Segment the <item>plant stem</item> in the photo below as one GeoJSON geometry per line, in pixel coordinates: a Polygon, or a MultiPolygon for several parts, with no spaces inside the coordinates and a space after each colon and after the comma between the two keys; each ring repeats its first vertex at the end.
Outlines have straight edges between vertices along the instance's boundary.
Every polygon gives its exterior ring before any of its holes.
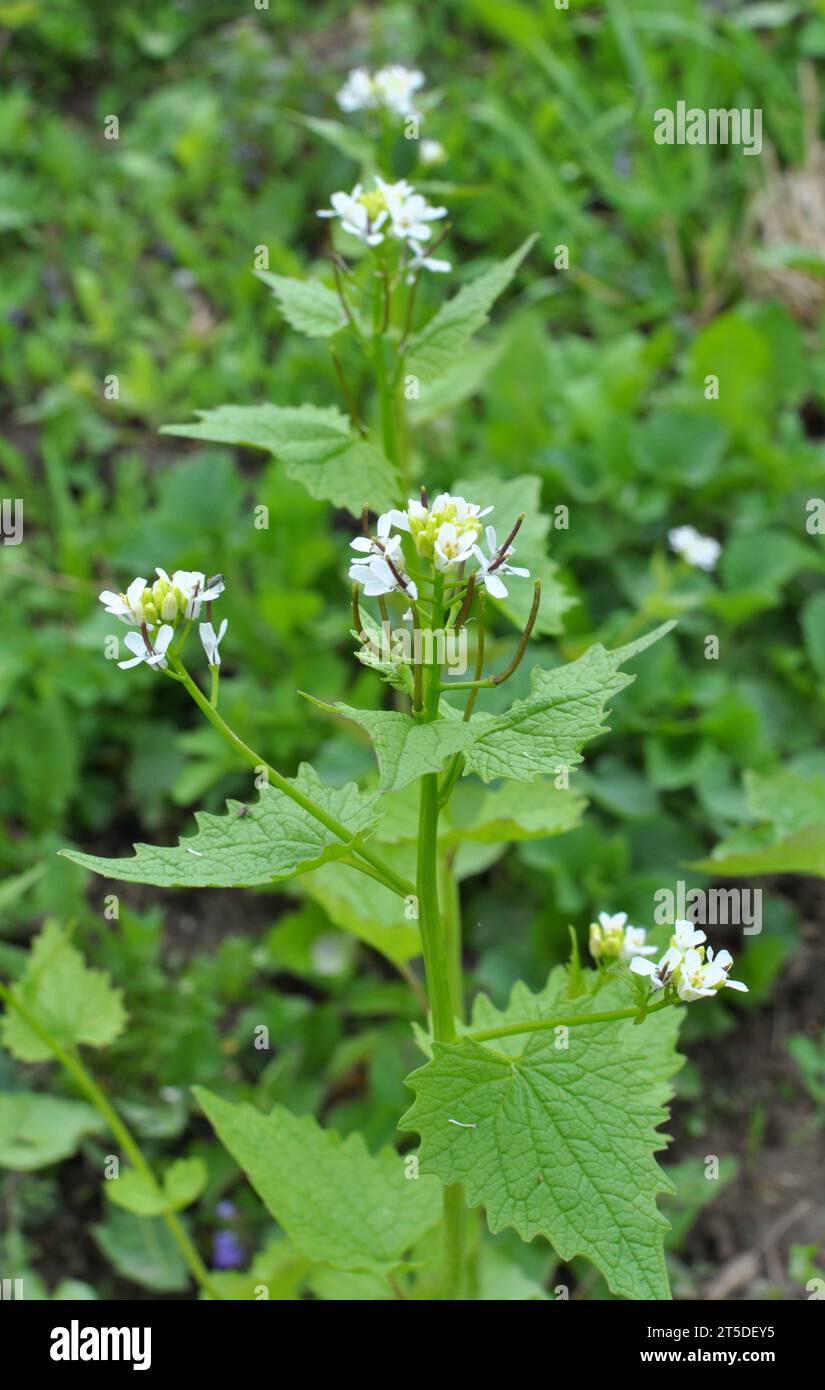
{"type": "Polygon", "coordinates": [[[453,870],[452,854],[445,854],[441,856],[440,877],[440,893],[452,1003],[453,1015],[462,1022],[464,1018],[464,1008],[462,974],[462,935],[460,897],[457,879],[453,870]]]}
{"type": "Polygon", "coordinates": [[[367,848],[352,844],[355,837],[349,829],[303,793],[252,749],[231,729],[190,676],[178,657],[172,657],[172,663],[184,687],[209,721],[217,731],[250,766],[265,768],[270,782],[322,824],[346,844],[351,845],[351,852],[370,865],[378,874],[382,883],[400,896],[406,898],[415,894],[415,887],[397,873],[377,855],[367,848]]]}
{"type": "MultiPolygon", "coordinates": [[[[154,1186],[159,1186],[152,1168],[131,1132],[77,1054],[63,1047],[14,994],[9,988],[0,983],[0,997],[8,1007],[14,1009],[45,1044],[102,1116],[112,1134],[135,1168],[151,1181],[154,1186]]],[[[212,1281],[210,1274],[177,1214],[173,1212],[163,1212],[162,1218],[170,1231],[196,1283],[214,1299],[219,1300],[223,1297],[212,1281]]]]}
{"type": "MultiPolygon", "coordinates": [[[[575,1014],[540,1020],[529,1020],[492,1029],[468,1033],[463,1036],[477,1042],[547,1030],[562,1026],[566,1027],[640,1017],[640,1011],[637,1006],[610,1011],[575,1014]]],[[[643,1017],[671,1006],[676,1001],[664,999],[648,1008],[643,1017]]]]}
{"type": "MultiPolygon", "coordinates": [[[[419,920],[434,1041],[449,1042],[456,1038],[451,975],[445,935],[440,918],[438,886],[438,848],[439,790],[437,773],[428,773],[421,778],[417,867],[417,885],[419,920]]],[[[444,1187],[444,1299],[453,1300],[462,1296],[464,1235],[466,1211],[461,1184],[444,1187]]],[[[438,719],[440,670],[436,664],[424,670],[424,706],[422,718],[426,723],[438,719]]],[[[436,582],[432,611],[433,626],[440,624],[443,599],[443,579],[440,575],[436,582]]]]}

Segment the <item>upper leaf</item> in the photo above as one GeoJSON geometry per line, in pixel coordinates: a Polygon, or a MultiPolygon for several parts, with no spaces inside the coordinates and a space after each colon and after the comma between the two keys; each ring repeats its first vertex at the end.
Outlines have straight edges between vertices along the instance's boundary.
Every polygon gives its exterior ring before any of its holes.
{"type": "Polygon", "coordinates": [[[297,330],[311,337],[329,337],[345,325],[346,320],[339,297],[319,281],[312,280],[304,281],[261,270],[255,272],[258,278],[271,288],[288,323],[297,330]]]}
{"type": "MultiPolygon", "coordinates": [[[[556,774],[560,768],[579,764],[583,745],[605,731],[606,702],[635,678],[620,671],[621,665],[669,632],[675,623],[669,622],[624,647],[609,651],[598,643],[576,661],[551,670],[533,669],[530,696],[516,702],[501,715],[476,713],[468,723],[474,734],[473,744],[465,750],[466,770],[476,772],[485,782],[500,777],[529,782],[541,774],[556,774]]],[[[457,721],[461,716],[453,709],[452,718],[457,721]]]]}
{"type": "Polygon", "coordinates": [[[133,858],[107,858],[64,849],[61,855],[105,877],[164,886],[219,887],[263,885],[307,872],[332,859],[341,858],[373,823],[375,796],[362,794],[352,782],[341,788],[325,787],[309,764],[302,764],[292,784],[328,813],[344,823],[352,834],[346,843],[278,788],[264,787],[257,802],[247,807],[230,800],[226,815],[197,812],[198,833],[170,848],[137,844],[133,858]]]}
{"type": "MultiPolygon", "coordinates": [[[[109,1044],[121,1033],[126,1021],[121,990],[113,988],[106,973],[86,966],[79,951],[75,949],[55,922],[48,922],[33,943],[24,975],[12,988],[14,994],[54,1040],[63,1046],[86,1044],[99,1047],[109,1044]]],[[[17,1059],[28,1062],[43,1061],[54,1057],[51,1048],[12,1006],[2,1019],[2,1043],[17,1059]]]]}
{"type": "MultiPolygon", "coordinates": [[[[565,1038],[550,1030],[482,1043],[465,1038],[451,1044],[433,1043],[433,1059],[407,1079],[417,1098],[400,1124],[421,1134],[421,1171],[436,1173],[445,1184],[465,1183],[468,1205],[484,1205],[493,1233],[511,1224],[526,1242],[541,1234],[550,1240],[563,1260],[584,1254],[601,1270],[614,1292],[632,1299],[667,1299],[669,1295],[662,1240],[668,1223],[656,1207],[656,1193],[673,1189],[652,1155],[664,1145],[658,1133],[671,1091],[667,1080],[681,1063],[674,1049],[680,1011],[668,1008],[637,1026],[630,1020],[570,1027],[565,1038]]],[[[479,1030],[513,1022],[586,1012],[593,1009],[592,998],[569,999],[565,969],[559,966],[538,996],[517,983],[506,1011],[500,1014],[485,998],[477,1002],[472,1025],[479,1030]]],[[[627,1004],[626,988],[615,980],[599,991],[599,1010],[627,1004]]]]}
{"type": "Polygon", "coordinates": [[[373,743],[380,770],[379,791],[399,790],[426,773],[440,771],[451,755],[468,747],[475,737],[470,724],[444,721],[420,723],[405,713],[357,709],[340,702],[334,706],[321,706],[338,711],[364,728],[373,743]]]}
{"type": "Polygon", "coordinates": [[[405,370],[425,382],[441,376],[452,366],[468,341],[486,321],[491,306],[508,285],[536,240],[535,234],[526,239],[518,250],[464,287],[438,311],[435,315],[410,341],[405,370]]]}
{"type": "Polygon", "coordinates": [[[322,1129],[311,1115],[299,1117],[277,1104],[268,1116],[246,1104],[234,1105],[198,1086],[194,1093],[220,1139],[244,1171],[270,1212],[287,1234],[295,1247],[311,1258],[348,1270],[390,1270],[441,1216],[440,1184],[425,1178],[406,1178],[404,1158],[387,1146],[372,1157],[360,1135],[354,1133],[342,1140],[335,1131],[322,1129]]]}
{"type": "Polygon", "coordinates": [[[329,501],[359,516],[366,503],[378,511],[394,506],[398,499],[398,480],[394,467],[377,448],[363,440],[352,431],[348,418],[334,407],[319,407],[307,404],[295,407],[280,407],[269,403],[255,406],[222,406],[198,413],[197,423],[165,426],[162,432],[185,437],[266,449],[283,461],[287,475],[299,482],[316,498],[329,501]]]}

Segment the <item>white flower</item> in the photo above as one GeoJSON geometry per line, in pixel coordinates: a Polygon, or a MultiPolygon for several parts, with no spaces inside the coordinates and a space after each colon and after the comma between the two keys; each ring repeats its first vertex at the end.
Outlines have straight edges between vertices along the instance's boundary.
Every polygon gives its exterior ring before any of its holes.
{"type": "Polygon", "coordinates": [[[606,956],[619,956],[624,938],[624,930],[627,919],[627,913],[608,914],[602,911],[599,915],[599,922],[590,924],[589,943],[590,954],[596,959],[606,956]]]}
{"type": "Polygon", "coordinates": [[[429,223],[445,216],[448,210],[444,207],[437,208],[430,205],[424,196],[416,192],[406,180],[402,179],[393,184],[388,184],[379,177],[375,182],[383,195],[390,222],[391,233],[398,239],[419,243],[428,239],[431,232],[429,223]]]}
{"type": "Polygon", "coordinates": [[[683,954],[689,949],[699,946],[707,940],[706,935],[703,931],[696,929],[693,923],[686,919],[677,919],[674,923],[674,932],[671,938],[671,946],[683,954]]]}
{"type": "Polygon", "coordinates": [[[341,110],[349,113],[365,109],[373,109],[378,105],[377,95],[371,74],[364,68],[357,68],[350,71],[344,84],[337,94],[336,99],[341,110]]]}
{"type": "Polygon", "coordinates": [[[439,571],[444,571],[464,563],[472,556],[475,533],[473,529],[461,533],[454,522],[446,522],[439,528],[434,545],[436,566],[439,571]]]}
{"type": "Polygon", "coordinates": [[[625,931],[619,958],[623,963],[629,963],[633,957],[655,955],[657,947],[650,945],[645,945],[646,935],[646,929],[628,926],[625,931]]]}
{"type": "Polygon", "coordinates": [[[350,195],[340,190],[331,196],[331,208],[318,211],[317,216],[324,218],[338,218],[343,230],[356,237],[369,246],[377,246],[383,242],[384,236],[380,229],[387,220],[388,212],[383,203],[383,196],[379,194],[364,194],[360,183],[355,186],[350,195]]]}
{"type": "Polygon", "coordinates": [[[337,101],[341,110],[350,113],[362,110],[372,110],[383,107],[401,116],[416,114],[412,95],[424,85],[425,79],[423,72],[406,68],[398,63],[382,67],[372,76],[366,68],[353,69],[349,74],[344,85],[337,94],[337,101]]]}
{"type": "Polygon", "coordinates": [[[709,977],[713,972],[713,977],[718,974],[720,984],[725,973],[719,967],[715,973],[712,966],[704,961],[704,953],[692,948],[685,953],[676,977],[676,986],[679,997],[686,1002],[691,1002],[703,997],[711,997],[715,992],[717,986],[709,977]]]}
{"type": "Polygon", "coordinates": [[[228,625],[228,620],[224,617],[216,634],[212,624],[208,622],[199,624],[199,634],[209,666],[220,666],[219,646],[226,632],[228,625]]]}
{"type": "Polygon", "coordinates": [[[681,965],[682,957],[680,953],[673,948],[669,948],[656,964],[642,956],[637,956],[631,959],[629,967],[633,973],[649,978],[651,987],[654,991],[662,988],[670,981],[674,971],[681,965]]]}
{"type": "Polygon", "coordinates": [[[412,96],[425,84],[425,75],[419,70],[412,70],[398,64],[392,64],[384,67],[375,73],[374,84],[383,105],[397,114],[404,116],[416,114],[412,96]]]}
{"type": "Polygon", "coordinates": [[[478,546],[474,546],[474,552],[479,562],[478,579],[493,597],[502,598],[507,596],[508,590],[501,579],[501,575],[512,575],[520,577],[529,577],[529,569],[508,565],[508,557],[514,553],[512,546],[498,547],[496,533],[492,526],[487,526],[485,534],[490,554],[487,558],[478,546]]]}
{"type": "Polygon", "coordinates": [[[383,539],[379,534],[379,538],[357,537],[351,543],[351,548],[361,553],[364,558],[356,558],[350,563],[349,578],[361,584],[367,597],[378,596],[400,590],[416,601],[418,595],[417,586],[406,574],[400,536],[383,539]]]}
{"type": "Polygon", "coordinates": [[[708,965],[706,969],[706,982],[711,988],[727,987],[739,992],[749,992],[747,986],[742,982],[731,980],[728,976],[728,971],[733,967],[733,959],[729,951],[724,949],[714,956],[713,947],[708,947],[707,955],[708,965]]]}
{"type": "Polygon", "coordinates": [[[427,255],[424,249],[415,241],[411,239],[409,243],[410,248],[414,253],[408,263],[407,284],[413,283],[418,270],[425,269],[435,273],[449,273],[452,269],[452,263],[444,259],[427,255]]]}
{"type": "Polygon", "coordinates": [[[129,625],[152,628],[161,622],[175,623],[179,617],[197,618],[202,604],[218,597],[225,587],[221,575],[208,580],[202,572],[177,570],[171,577],[161,568],[156,569],[157,578],[150,586],[141,576],[131,582],[125,593],[118,594],[104,590],[99,596],[107,611],[129,625]]]}
{"type": "Polygon", "coordinates": [[[168,621],[174,621],[179,615],[189,619],[198,619],[202,604],[216,599],[225,589],[222,576],[218,575],[208,580],[203,572],[176,570],[170,578],[166,571],[159,567],[155,570],[159,578],[153,586],[154,604],[161,617],[168,621]]]}
{"type": "Polygon", "coordinates": [[[166,653],[174,634],[173,628],[167,624],[163,624],[149,642],[142,633],[131,631],[124,638],[125,645],[135,654],[132,659],[118,662],[120,669],[129,669],[144,662],[153,667],[166,668],[166,653]]]}
{"type": "Polygon", "coordinates": [[[440,141],[433,139],[425,139],[420,142],[419,152],[420,160],[423,165],[431,166],[442,163],[447,157],[447,153],[444,146],[440,141]]]}
{"type": "Polygon", "coordinates": [[[713,538],[702,536],[692,525],[684,525],[669,531],[668,538],[672,550],[684,558],[688,564],[709,572],[714,569],[721,553],[721,544],[713,538]]]}
{"type": "Polygon", "coordinates": [[[645,945],[646,933],[645,929],[627,925],[627,914],[623,912],[612,914],[601,912],[597,923],[592,923],[590,927],[589,946],[591,954],[596,960],[603,956],[615,957],[624,962],[629,962],[633,956],[655,954],[656,948],[645,945]]]}
{"type": "Polygon", "coordinates": [[[712,997],[720,988],[729,987],[740,992],[748,992],[745,983],[729,979],[728,974],[734,962],[729,952],[724,950],[714,957],[713,948],[708,947],[706,957],[704,948],[691,946],[682,952],[677,946],[671,946],[656,966],[639,956],[630,961],[630,969],[636,974],[649,977],[652,990],[662,989],[667,984],[674,984],[679,998],[684,1002],[692,1002],[702,998],[712,997]]]}
{"type": "Polygon", "coordinates": [[[118,594],[111,591],[100,592],[99,599],[106,607],[106,612],[115,615],[123,622],[131,625],[140,626],[147,621],[146,604],[151,601],[151,591],[147,589],[147,582],[145,578],[139,577],[133,580],[124,593],[118,594]]]}

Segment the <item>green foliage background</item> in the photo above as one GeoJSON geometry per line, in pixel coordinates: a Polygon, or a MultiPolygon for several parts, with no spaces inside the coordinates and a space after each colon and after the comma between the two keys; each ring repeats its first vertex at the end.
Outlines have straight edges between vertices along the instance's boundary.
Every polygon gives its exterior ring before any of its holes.
{"type": "MultiPolygon", "coordinates": [[[[472,979],[502,1003],[519,976],[538,989],[597,910],[628,910],[632,922],[649,923],[656,888],[712,883],[712,849],[752,854],[802,832],[807,857],[770,866],[823,872],[825,611],[822,540],[805,529],[807,500],[825,495],[825,343],[820,315],[792,313],[786,279],[802,263],[815,307],[825,271],[825,248],[761,241],[753,200],[777,193],[771,162],[728,148],[655,146],[651,115],[659,105],[760,106],[776,165],[802,169],[807,152],[799,67],[825,54],[825,4],[702,6],[692,0],[615,0],[585,9],[473,0],[450,6],[302,4],[273,0],[265,12],[219,0],[99,9],[76,0],[0,0],[5,79],[0,97],[0,359],[2,495],[25,499],[25,544],[0,548],[0,968],[19,975],[33,926],[55,915],[122,988],[130,1025],[105,1053],[106,1079],[136,1130],[161,1156],[206,1157],[210,1180],[197,1218],[208,1241],[216,1201],[231,1190],[246,1248],[283,1277],[284,1298],[309,1284],[326,1296],[346,1296],[344,1275],[312,1275],[268,1238],[268,1218],[199,1117],[187,1088],[198,1082],[265,1109],[278,1101],[376,1145],[393,1140],[414,1055],[409,992],[381,959],[333,927],[318,896],[123,893],[118,923],[103,918],[105,886],[55,855],[65,842],[117,855],[136,837],[171,844],[195,804],[219,811],[226,797],[247,795],[248,777],[167,684],[100,659],[109,623],[95,595],[156,564],[225,573],[227,718],[290,774],[308,756],[326,780],[341,783],[370,768],[369,747],[294,694],[379,706],[384,690],[351,658],[345,566],[351,521],[311,498],[268,456],[159,434],[160,427],[222,404],[338,402],[332,360],[284,325],[275,300],[251,271],[255,246],[266,244],[272,273],[302,276],[320,265],[326,232],[314,212],[356,177],[353,160],[306,125],[337,114],[333,96],[351,66],[397,60],[421,65],[438,97],[422,131],[448,149],[427,188],[452,209],[453,287],[540,234],[509,295],[508,315],[459,366],[448,413],[419,412],[419,476],[439,488],[466,477],[539,477],[544,511],[569,507],[570,528],[551,531],[551,552],[573,603],[526,660],[507,699],[528,692],[531,663],[575,658],[595,639],[612,647],[673,616],[679,634],[651,650],[575,784],[592,804],[585,824],[558,838],[520,842],[468,889],[464,904],[472,979]],[[688,521],[724,543],[717,576],[684,568],[667,549],[667,528],[688,521]],[[264,1021],[278,1046],[252,1055],[245,1039],[264,1021]],[[703,399],[706,374],[720,376],[720,400],[703,399]],[[705,635],[719,636],[720,661],[705,660],[705,635]],[[120,140],[102,138],[109,114],[120,119],[120,140]],[[269,530],[254,529],[254,507],[269,507],[269,530]],[[570,271],[556,270],[557,246],[570,247],[570,271]],[[119,400],[103,397],[108,375],[119,377],[119,400]],[[775,813],[791,778],[792,812],[775,813]]],[[[60,1167],[46,1166],[15,1189],[2,1263],[40,1271],[44,1288],[79,1277],[105,1297],[141,1282],[157,1294],[182,1287],[173,1249],[143,1240],[130,1213],[100,1214],[82,1156],[101,1152],[93,1117],[56,1112],[47,1124],[47,1157],[79,1153],[69,1221],[86,1232],[71,1267],[50,1252],[48,1221],[63,1200],[60,1167]]],[[[766,883],[765,930],[743,949],[748,1011],[762,1009],[798,945],[799,913],[792,885],[766,883]]],[[[519,1297],[537,1297],[550,1272],[549,1253],[504,1239],[519,1297]]],[[[11,1098],[33,1088],[27,1071],[0,1054],[0,1087],[11,1098]]],[[[732,1029],[736,1016],[718,1004],[714,1021],[691,1017],[688,1036],[732,1029]]],[[[389,154],[398,175],[408,154],[401,140],[389,154]]]]}

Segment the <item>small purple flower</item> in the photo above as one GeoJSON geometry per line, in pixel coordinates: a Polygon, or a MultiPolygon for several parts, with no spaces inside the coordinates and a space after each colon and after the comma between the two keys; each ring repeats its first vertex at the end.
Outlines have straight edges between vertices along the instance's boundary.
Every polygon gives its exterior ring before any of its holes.
{"type": "Polygon", "coordinates": [[[244,1253],[234,1233],[229,1230],[220,1230],[214,1233],[213,1242],[213,1267],[217,1270],[225,1270],[242,1268],[245,1263],[244,1253]]]}
{"type": "Polygon", "coordinates": [[[230,1221],[236,1217],[237,1213],[237,1209],[232,1201],[224,1199],[217,1203],[215,1210],[216,1216],[222,1221],[230,1221]]]}

